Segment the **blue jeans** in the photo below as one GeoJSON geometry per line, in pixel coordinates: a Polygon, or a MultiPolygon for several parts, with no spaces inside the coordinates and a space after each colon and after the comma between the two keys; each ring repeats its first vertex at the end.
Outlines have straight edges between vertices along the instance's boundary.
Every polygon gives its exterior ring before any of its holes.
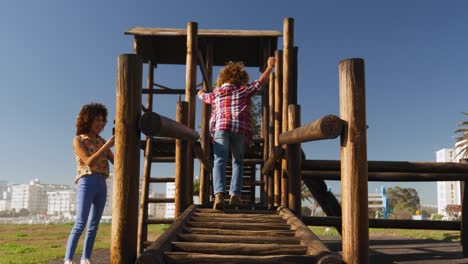
{"type": "Polygon", "coordinates": [[[243,160],[246,142],[246,138],[244,135],[223,131],[215,131],[214,136],[214,145],[213,149],[214,155],[213,182],[214,180],[214,193],[225,193],[226,189],[226,166],[228,155],[229,147],[231,148],[232,156],[232,175],[229,195],[240,195],[242,186],[243,160]]]}
{"type": "Polygon", "coordinates": [[[92,174],[80,178],[78,182],[76,206],[76,221],[69,237],[65,256],[65,260],[72,260],[80,237],[87,222],[87,229],[83,249],[82,259],[90,259],[93,246],[101,217],[105,206],[107,195],[107,189],[105,177],[99,174],[92,174]],[[91,211],[91,215],[88,219],[88,217],[91,211]]]}

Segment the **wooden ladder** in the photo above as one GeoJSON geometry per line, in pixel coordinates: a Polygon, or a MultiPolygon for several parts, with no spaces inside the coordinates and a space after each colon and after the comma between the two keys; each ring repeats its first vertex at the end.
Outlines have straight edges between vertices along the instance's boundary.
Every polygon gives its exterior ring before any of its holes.
{"type": "Polygon", "coordinates": [[[283,263],[341,263],[341,257],[330,251],[289,209],[281,208],[277,211],[228,210],[222,211],[210,209],[202,209],[192,205],[177,219],[171,227],[154,242],[148,248],[138,259],[136,263],[283,263]]]}

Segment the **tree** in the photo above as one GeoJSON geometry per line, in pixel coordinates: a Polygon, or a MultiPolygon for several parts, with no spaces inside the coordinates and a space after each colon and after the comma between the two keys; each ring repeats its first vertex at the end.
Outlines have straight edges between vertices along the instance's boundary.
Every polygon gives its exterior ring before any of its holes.
{"type": "Polygon", "coordinates": [[[302,206],[301,211],[302,215],[307,216],[311,216],[312,212],[312,211],[309,207],[305,206],[302,206]]]}
{"type": "Polygon", "coordinates": [[[19,217],[20,216],[29,216],[30,213],[27,209],[23,208],[18,212],[19,217]]]}
{"type": "Polygon", "coordinates": [[[261,124],[262,110],[261,103],[260,99],[256,98],[253,98],[251,101],[252,121],[252,128],[253,136],[256,137],[261,137],[260,132],[261,134],[261,124]]]}
{"type": "Polygon", "coordinates": [[[389,207],[391,211],[400,210],[406,209],[411,212],[415,212],[420,206],[420,200],[417,191],[413,188],[404,188],[398,186],[387,188],[387,196],[389,203],[389,207]]]}
{"type": "Polygon", "coordinates": [[[193,190],[194,196],[198,196],[199,194],[199,189],[200,183],[198,179],[194,181],[193,186],[193,190]]]}
{"type": "MultiPolygon", "coordinates": [[[[456,138],[456,142],[455,144],[456,148],[460,148],[460,150],[457,155],[461,158],[468,158],[468,121],[465,121],[458,124],[458,126],[461,127],[454,132],[457,134],[456,138]]],[[[468,113],[462,113],[466,116],[468,116],[468,113]]]]}

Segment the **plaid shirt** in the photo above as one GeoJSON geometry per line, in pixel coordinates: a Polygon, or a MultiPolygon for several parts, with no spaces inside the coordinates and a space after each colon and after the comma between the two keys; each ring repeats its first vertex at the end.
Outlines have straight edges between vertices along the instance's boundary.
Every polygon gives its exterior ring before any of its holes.
{"type": "Polygon", "coordinates": [[[236,86],[226,83],[216,89],[210,93],[203,93],[198,96],[204,103],[213,105],[212,106],[210,121],[210,126],[211,136],[213,137],[215,131],[227,131],[239,134],[245,135],[249,143],[252,142],[253,135],[252,130],[251,98],[262,89],[261,83],[259,81],[255,81],[251,84],[246,86],[236,86]]]}

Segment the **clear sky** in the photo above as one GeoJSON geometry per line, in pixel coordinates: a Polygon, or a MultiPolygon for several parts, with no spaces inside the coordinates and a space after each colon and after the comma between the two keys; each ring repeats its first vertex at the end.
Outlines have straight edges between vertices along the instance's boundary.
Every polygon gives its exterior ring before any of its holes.
{"type": "MultiPolygon", "coordinates": [[[[135,26],[185,28],[188,21],[197,21],[200,28],[227,29],[263,29],[282,30],[283,17],[295,17],[295,42],[299,47],[299,102],[302,106],[302,122],[308,122],[326,114],[339,114],[338,81],[338,62],[343,58],[360,57],[366,60],[366,73],[368,134],[368,158],[374,160],[435,161],[435,150],[454,146],[453,133],[457,123],[463,120],[462,111],[468,112],[468,47],[468,3],[464,1],[392,1],[384,3],[376,1],[360,1],[356,3],[340,1],[176,1],[0,1],[0,27],[2,34],[0,45],[0,168],[0,179],[16,183],[25,183],[34,177],[48,183],[72,183],[75,172],[75,162],[72,150],[75,120],[80,106],[91,101],[102,102],[108,106],[112,122],[115,112],[116,59],[120,53],[132,53],[132,37],[123,35],[124,31],[135,26]]],[[[309,159],[339,159],[339,145],[336,141],[303,144],[309,159]]],[[[160,66],[154,78],[160,83],[173,87],[184,87],[184,67],[160,66]]],[[[174,118],[176,96],[155,98],[156,111],[174,118]]],[[[409,184],[421,191],[424,204],[436,204],[435,183],[409,184]]],[[[157,167],[154,174],[169,175],[172,169],[157,167]]],[[[102,135],[107,138],[112,132],[109,124],[102,135]]],[[[331,183],[334,192],[339,190],[339,183],[331,183]]],[[[377,183],[370,185],[371,192],[378,187],[377,183]]],[[[252,79],[258,73],[252,70],[252,79]]]]}

